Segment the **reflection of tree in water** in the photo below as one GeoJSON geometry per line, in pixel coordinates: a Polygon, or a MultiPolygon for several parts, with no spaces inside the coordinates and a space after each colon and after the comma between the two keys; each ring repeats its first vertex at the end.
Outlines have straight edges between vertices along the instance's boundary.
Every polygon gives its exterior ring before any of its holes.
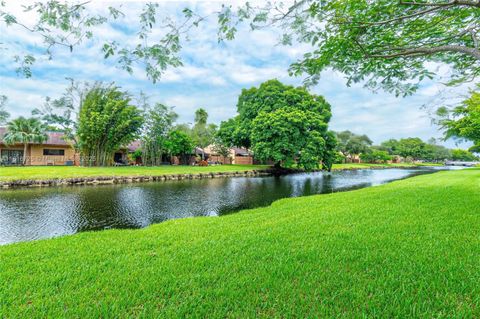
{"type": "Polygon", "coordinates": [[[381,171],[368,170],[343,172],[301,174],[282,176],[191,180],[119,185],[61,187],[38,189],[20,189],[0,192],[0,242],[7,240],[26,240],[42,238],[88,230],[99,230],[107,228],[138,228],[170,219],[197,216],[225,215],[244,209],[267,206],[281,198],[319,194],[358,189],[433,171],[425,170],[408,170],[393,169],[381,171]],[[13,237],[8,234],[18,234],[13,237]]]}

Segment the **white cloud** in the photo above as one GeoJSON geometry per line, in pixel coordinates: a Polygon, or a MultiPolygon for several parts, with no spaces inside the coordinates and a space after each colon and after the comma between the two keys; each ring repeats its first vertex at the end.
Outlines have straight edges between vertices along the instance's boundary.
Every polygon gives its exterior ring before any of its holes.
{"type": "MultiPolygon", "coordinates": [[[[59,48],[54,51],[54,59],[50,61],[42,59],[33,67],[34,75],[33,79],[25,79],[15,75],[11,56],[18,53],[24,53],[27,46],[37,45],[43,42],[41,38],[19,27],[2,28],[1,41],[9,44],[9,50],[0,56],[0,93],[9,96],[9,110],[14,116],[29,115],[32,109],[41,105],[45,96],[60,96],[67,84],[64,77],[72,77],[81,80],[95,80],[114,81],[125,89],[135,94],[142,91],[150,95],[152,100],[175,106],[181,121],[192,122],[195,109],[202,106],[208,110],[211,121],[219,122],[235,115],[237,98],[242,88],[257,85],[265,80],[276,78],[287,83],[297,85],[301,84],[301,78],[290,78],[287,72],[289,65],[309,50],[309,45],[299,45],[288,47],[277,45],[281,30],[263,30],[249,33],[248,26],[241,26],[235,40],[222,43],[217,42],[217,23],[214,15],[191,32],[188,41],[184,41],[181,56],[185,66],[175,69],[168,69],[158,84],[151,84],[140,65],[135,66],[133,76],[117,68],[114,60],[104,60],[100,45],[105,41],[113,40],[133,47],[138,41],[125,27],[134,28],[138,23],[137,19],[143,3],[136,1],[93,1],[89,6],[91,11],[105,14],[109,5],[122,5],[122,10],[128,13],[126,17],[112,24],[95,27],[96,41],[88,41],[75,48],[72,54],[68,49],[59,48]]],[[[348,88],[342,75],[335,72],[325,71],[318,86],[312,89],[315,93],[324,95],[332,105],[333,115],[331,126],[334,130],[350,130],[368,135],[377,143],[385,139],[418,136],[424,139],[441,136],[436,127],[432,126],[426,114],[420,107],[431,100],[443,85],[431,82],[423,86],[415,96],[403,99],[382,92],[375,94],[363,88],[360,83],[348,88]]],[[[190,6],[206,14],[219,10],[219,1],[192,1],[186,2],[164,1],[159,3],[161,13],[179,17],[184,6],[190,6]]],[[[23,13],[17,2],[7,3],[25,21],[34,21],[32,13],[23,13]]],[[[431,63],[430,68],[448,74],[448,68],[431,63]]],[[[163,31],[155,28],[151,40],[159,37],[163,31]]],[[[235,6],[243,2],[239,0],[231,3],[235,6]]]]}

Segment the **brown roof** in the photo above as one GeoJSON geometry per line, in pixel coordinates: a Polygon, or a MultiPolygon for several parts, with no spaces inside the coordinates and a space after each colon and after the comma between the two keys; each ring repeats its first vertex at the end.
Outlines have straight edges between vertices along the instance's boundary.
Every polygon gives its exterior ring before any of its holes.
{"type": "Polygon", "coordinates": [[[254,154],[250,151],[244,148],[241,148],[235,147],[231,149],[235,152],[235,155],[248,156],[250,156],[254,154]]]}
{"type": "MultiPolygon", "coordinates": [[[[48,138],[46,142],[42,143],[42,145],[70,145],[62,138],[66,135],[62,132],[47,132],[47,134],[48,138]]],[[[7,131],[5,127],[0,127],[0,143],[4,142],[3,141],[3,137],[7,131]]]]}
{"type": "Polygon", "coordinates": [[[134,152],[138,149],[141,148],[141,141],[137,140],[136,140],[132,142],[127,146],[128,151],[130,152],[134,152]]]}

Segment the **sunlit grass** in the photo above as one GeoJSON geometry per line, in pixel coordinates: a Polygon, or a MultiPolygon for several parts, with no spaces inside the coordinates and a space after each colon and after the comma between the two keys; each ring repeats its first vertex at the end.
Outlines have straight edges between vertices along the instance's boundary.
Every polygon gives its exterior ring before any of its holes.
{"type": "Polygon", "coordinates": [[[420,317],[429,318],[480,318],[480,169],[436,173],[355,191],[280,200],[270,206],[216,218],[203,217],[169,221],[140,230],[114,230],[85,233],[54,239],[0,246],[0,317],[103,318],[151,317],[158,318],[202,317],[207,318],[242,318],[271,317],[294,318],[357,317],[400,318],[420,317]]]}
{"type": "Polygon", "coordinates": [[[259,170],[268,168],[268,166],[262,165],[217,165],[204,167],[196,166],[170,165],[152,167],[138,166],[103,167],[85,167],[63,166],[50,166],[0,167],[0,181],[23,180],[36,180],[57,179],[87,177],[110,176],[156,176],[170,174],[192,174],[216,172],[225,172],[255,170],[259,170]]]}
{"type": "MultiPolygon", "coordinates": [[[[216,172],[249,171],[247,170],[260,170],[270,168],[266,165],[219,165],[203,167],[195,166],[180,166],[166,165],[164,166],[151,167],[137,166],[103,167],[83,167],[61,166],[31,166],[19,167],[15,166],[3,167],[0,166],[0,181],[27,180],[41,180],[90,177],[129,176],[155,176],[171,174],[194,174],[216,172]]],[[[352,169],[373,168],[408,167],[418,166],[418,164],[365,164],[334,164],[333,170],[342,169],[352,169]]]]}

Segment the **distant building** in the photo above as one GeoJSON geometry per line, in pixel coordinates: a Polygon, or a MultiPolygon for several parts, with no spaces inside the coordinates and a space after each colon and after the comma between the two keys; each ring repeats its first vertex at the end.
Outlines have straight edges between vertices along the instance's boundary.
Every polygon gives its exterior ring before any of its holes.
{"type": "Polygon", "coordinates": [[[47,132],[48,139],[43,143],[31,143],[28,145],[25,153],[23,144],[7,145],[3,142],[3,137],[6,133],[6,128],[0,127],[0,163],[3,165],[22,165],[24,157],[26,158],[26,165],[79,165],[79,158],[75,153],[73,147],[64,140],[64,133],[60,132],[47,132]]]}

